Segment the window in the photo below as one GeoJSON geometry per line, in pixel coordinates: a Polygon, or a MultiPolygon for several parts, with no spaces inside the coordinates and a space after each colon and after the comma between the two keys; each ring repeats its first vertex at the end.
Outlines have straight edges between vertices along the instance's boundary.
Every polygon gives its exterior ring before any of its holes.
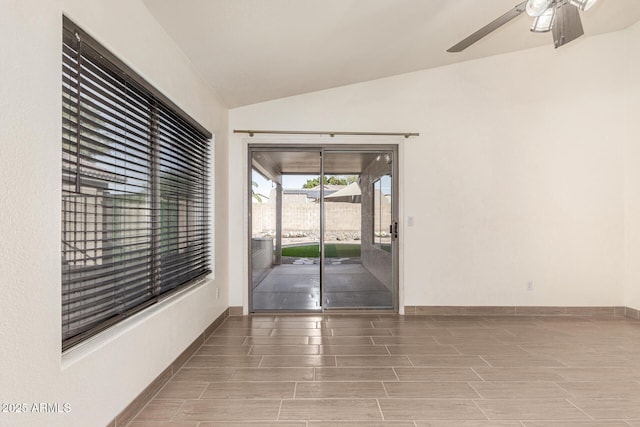
{"type": "Polygon", "coordinates": [[[156,302],[170,292],[192,283],[210,273],[208,187],[211,134],[190,118],[170,101],[65,17],[63,36],[62,75],[62,338],[65,349],[156,302]]]}

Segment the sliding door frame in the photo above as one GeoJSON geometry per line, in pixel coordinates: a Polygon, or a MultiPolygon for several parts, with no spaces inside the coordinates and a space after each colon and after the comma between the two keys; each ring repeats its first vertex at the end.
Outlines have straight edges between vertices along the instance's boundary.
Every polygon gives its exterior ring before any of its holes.
{"type": "MultiPolygon", "coordinates": [[[[252,258],[252,250],[253,204],[250,190],[252,189],[253,156],[254,152],[267,151],[278,152],[282,151],[297,152],[317,152],[320,157],[320,183],[323,183],[325,172],[324,168],[325,152],[335,153],[344,152],[392,152],[392,223],[399,224],[399,145],[394,143],[376,144],[307,144],[303,145],[295,144],[248,143],[247,148],[247,161],[246,188],[249,190],[247,200],[248,223],[247,234],[248,249],[246,254],[248,263],[248,310],[250,314],[256,312],[253,306],[253,294],[252,277],[253,273],[252,258]]],[[[400,244],[399,240],[402,236],[392,240],[392,307],[387,309],[363,307],[359,308],[329,308],[325,306],[325,214],[324,185],[320,185],[319,242],[320,246],[320,310],[295,310],[301,313],[317,313],[345,311],[349,312],[382,310],[397,313],[399,309],[399,280],[400,244]]],[[[291,310],[272,310],[271,312],[291,312],[291,310]]],[[[259,314],[271,311],[265,310],[258,310],[259,314]]],[[[281,214],[277,220],[281,221],[281,214]]],[[[281,223],[276,225],[281,227],[281,223]]]]}

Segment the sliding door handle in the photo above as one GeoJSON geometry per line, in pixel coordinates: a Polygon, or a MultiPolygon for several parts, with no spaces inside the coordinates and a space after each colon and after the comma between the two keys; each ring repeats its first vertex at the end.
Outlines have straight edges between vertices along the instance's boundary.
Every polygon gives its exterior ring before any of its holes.
{"type": "Polygon", "coordinates": [[[399,232],[398,229],[398,222],[394,222],[394,223],[390,225],[390,233],[393,241],[394,240],[398,239],[399,232]]]}

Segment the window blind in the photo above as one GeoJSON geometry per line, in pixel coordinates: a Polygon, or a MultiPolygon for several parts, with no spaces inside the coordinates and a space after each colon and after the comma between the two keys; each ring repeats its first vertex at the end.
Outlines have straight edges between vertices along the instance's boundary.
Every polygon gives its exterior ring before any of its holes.
{"type": "Polygon", "coordinates": [[[170,101],[65,17],[63,34],[62,61],[62,338],[65,349],[154,303],[170,292],[192,283],[210,273],[209,208],[208,190],[210,145],[211,135],[170,101]]]}

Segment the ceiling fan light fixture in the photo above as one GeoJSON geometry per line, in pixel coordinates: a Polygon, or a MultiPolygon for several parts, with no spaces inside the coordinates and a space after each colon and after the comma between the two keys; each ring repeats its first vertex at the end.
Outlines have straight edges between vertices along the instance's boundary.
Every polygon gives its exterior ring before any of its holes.
{"type": "Polygon", "coordinates": [[[589,10],[598,0],[572,0],[569,2],[580,9],[580,10],[585,11],[589,10]]]}
{"type": "Polygon", "coordinates": [[[535,17],[531,30],[533,32],[542,33],[551,31],[554,21],[555,21],[556,9],[555,7],[551,7],[545,11],[542,15],[535,17]]]}
{"type": "MultiPolygon", "coordinates": [[[[550,8],[552,4],[556,0],[528,0],[526,6],[526,10],[527,14],[533,17],[537,17],[542,15],[550,8]]],[[[583,0],[588,1],[590,0],[583,0]]]]}

